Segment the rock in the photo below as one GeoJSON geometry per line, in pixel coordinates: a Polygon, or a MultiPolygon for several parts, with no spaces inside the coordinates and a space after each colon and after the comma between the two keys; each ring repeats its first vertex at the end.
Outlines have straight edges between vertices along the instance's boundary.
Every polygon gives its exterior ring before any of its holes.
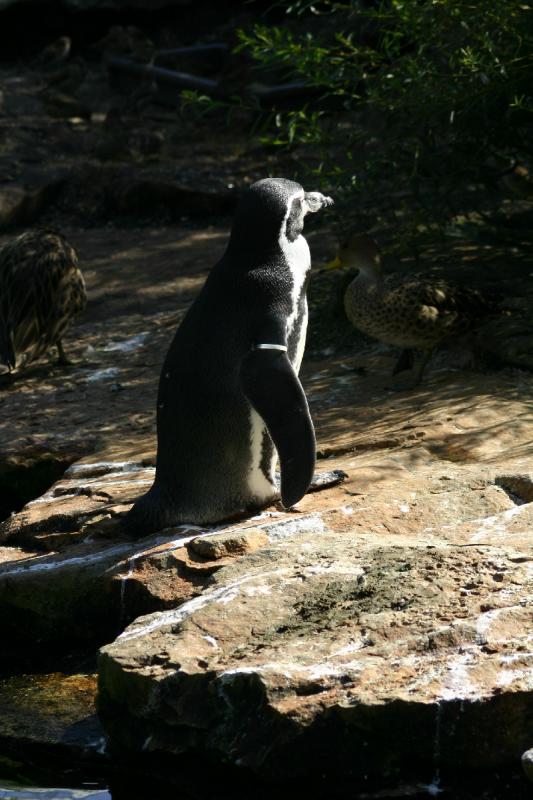
{"type": "Polygon", "coordinates": [[[205,558],[215,560],[243,555],[261,548],[269,542],[269,536],[258,528],[248,528],[241,531],[224,532],[206,537],[197,537],[190,542],[189,547],[193,552],[205,558]]]}
{"type": "Polygon", "coordinates": [[[129,149],[134,158],[140,162],[144,162],[150,159],[154,159],[159,156],[164,143],[164,135],[158,131],[143,130],[139,130],[132,133],[128,141],[129,149]]]}
{"type": "Polygon", "coordinates": [[[529,780],[533,783],[533,747],[523,753],[521,757],[521,762],[524,773],[529,780]]]}
{"type": "Polygon", "coordinates": [[[48,44],[39,52],[32,62],[31,68],[43,70],[55,69],[59,64],[63,64],[69,57],[72,46],[72,39],[68,36],[61,36],[48,44]]]}
{"type": "Polygon", "coordinates": [[[130,180],[118,185],[115,190],[113,201],[117,212],[121,214],[129,214],[150,215],[158,211],[164,210],[169,213],[191,215],[213,215],[230,213],[236,205],[236,196],[232,191],[226,191],[217,193],[191,189],[182,187],[173,182],[155,178],[140,178],[130,180]]]}
{"type": "Polygon", "coordinates": [[[479,349],[494,362],[503,365],[510,365],[520,368],[529,370],[533,369],[533,337],[530,322],[533,311],[533,296],[530,292],[520,298],[520,308],[484,326],[477,332],[477,337],[479,349]]]}
{"type": "MultiPolygon", "coordinates": [[[[95,460],[71,464],[49,490],[0,523],[0,540],[11,544],[1,550],[0,577],[0,604],[5,611],[0,617],[0,635],[5,643],[5,651],[11,654],[33,647],[43,650],[53,646],[60,651],[76,645],[97,645],[114,637],[136,616],[177,605],[196,596],[205,586],[210,576],[226,563],[246,552],[250,552],[278,538],[299,534],[299,526],[318,525],[313,516],[303,514],[298,521],[288,512],[273,520],[267,513],[260,528],[238,528],[247,521],[198,536],[198,529],[183,526],[132,542],[121,530],[121,517],[130,508],[133,498],[153,483],[154,469],[140,462],[95,460]],[[27,558],[20,554],[19,547],[27,548],[27,558]]],[[[62,473],[65,464],[58,464],[62,473]]]]}
{"type": "Polygon", "coordinates": [[[35,188],[27,188],[22,185],[11,185],[0,187],[0,230],[7,229],[13,226],[26,225],[31,223],[38,219],[41,214],[46,208],[58,195],[64,184],[64,178],[43,178],[35,188]]]}
{"type": "Polygon", "coordinates": [[[513,475],[515,474],[504,474],[496,476],[495,483],[500,486],[512,496],[516,503],[529,503],[533,502],[533,474],[513,475]]]}
{"type": "MultiPolygon", "coordinates": [[[[146,9],[151,11],[168,6],[186,6],[191,4],[192,0],[63,0],[63,5],[75,11],[88,11],[94,8],[114,10],[135,9],[146,9]]],[[[11,6],[26,4],[27,0],[0,0],[0,11],[11,6]]]]}
{"type": "MultiPolygon", "coordinates": [[[[519,768],[518,758],[531,744],[531,685],[530,631],[532,494],[531,457],[531,376],[516,369],[483,374],[462,370],[431,371],[426,385],[400,396],[383,390],[392,356],[373,347],[341,356],[330,350],[304,362],[302,376],[316,425],[320,473],[346,472],[345,482],[305,496],[296,510],[287,513],[276,506],[219,530],[174,529],[135,543],[120,532],[120,516],[153,480],[156,382],[168,340],[226,241],[227,229],[180,225],[169,228],[85,228],[72,231],[83,257],[92,302],[71,343],[75,360],[89,359],[67,371],[42,363],[0,394],[1,483],[6,496],[48,458],[56,465],[29,488],[2,530],[6,539],[0,549],[0,630],[3,660],[29,653],[33,665],[74,645],[94,647],[110,641],[138,616],[147,614],[102,656],[101,707],[115,742],[141,763],[140,744],[166,752],[171,769],[183,780],[177,750],[188,763],[196,750],[201,763],[223,761],[247,764],[261,775],[289,775],[315,764],[324,768],[328,787],[372,773],[378,778],[422,763],[427,777],[478,764],[484,772],[519,768]]],[[[100,168],[70,183],[60,202],[79,207],[81,197],[103,174],[100,168]]],[[[103,195],[125,180],[125,171],[109,169],[103,195]]]]}
{"type": "Polygon", "coordinates": [[[42,97],[48,113],[51,117],[62,119],[67,119],[76,118],[88,120],[91,116],[91,109],[84,103],[68,94],[53,90],[47,90],[42,97]]]}
{"type": "Polygon", "coordinates": [[[63,63],[46,72],[44,77],[45,85],[44,92],[50,90],[74,99],[79,89],[87,77],[88,69],[86,62],[81,57],[76,57],[65,63],[63,63]]]}
{"type": "Polygon", "coordinates": [[[3,638],[5,655],[27,653],[28,649],[45,653],[52,645],[59,653],[76,646],[93,646],[116,636],[126,624],[140,614],[174,605],[195,596],[206,582],[207,575],[186,575],[175,559],[173,551],[183,549],[179,537],[162,536],[135,543],[117,535],[113,543],[103,541],[71,543],[61,554],[39,555],[0,565],[0,602],[3,612],[0,622],[0,634],[3,638]]]}
{"type": "MultiPolygon", "coordinates": [[[[154,470],[133,462],[97,462],[93,464],[74,464],[68,467],[62,479],[53,484],[47,492],[26,504],[23,509],[0,524],[0,541],[12,541],[16,543],[29,543],[34,541],[35,534],[65,532],[81,532],[89,525],[86,536],[96,533],[90,526],[98,516],[102,522],[121,512],[119,507],[123,500],[140,491],[139,486],[148,487],[153,480],[154,470]]],[[[106,525],[99,527],[100,532],[105,532],[106,525]]]]}
{"type": "Polygon", "coordinates": [[[141,613],[175,604],[196,595],[207,579],[207,574],[186,576],[171,554],[173,550],[182,549],[189,539],[180,531],[132,542],[120,530],[120,515],[131,506],[120,502],[139,492],[139,485],[148,486],[153,479],[153,469],[131,462],[96,462],[92,464],[74,464],[46,494],[31,502],[3,523],[0,529],[4,539],[35,549],[53,551],[48,555],[40,555],[0,564],[0,603],[4,611],[0,621],[0,635],[4,637],[6,652],[24,651],[29,647],[46,648],[53,644],[64,649],[78,643],[100,642],[117,635],[125,623],[141,613]]]}
{"type": "Polygon", "coordinates": [[[36,437],[15,438],[13,442],[5,442],[0,463],[0,542],[9,538],[9,530],[12,525],[17,526],[16,519],[9,517],[12,512],[22,508],[29,499],[39,497],[57,480],[72,463],[86,453],[91,446],[88,439],[82,442],[73,439],[57,441],[52,435],[47,440],[36,437]]]}
{"type": "MultiPolygon", "coordinates": [[[[171,216],[213,216],[230,214],[235,207],[237,193],[231,190],[210,191],[190,188],[157,175],[137,174],[125,165],[89,163],[54,176],[32,175],[0,187],[0,231],[33,223],[53,204],[85,218],[89,215],[104,216],[109,219],[110,215],[129,216],[150,216],[162,212],[171,216]]],[[[122,161],[131,157],[133,148],[137,157],[142,149],[151,148],[156,156],[161,143],[157,132],[134,135],[120,127],[113,131],[105,130],[97,135],[89,149],[101,161],[122,161]]],[[[50,115],[60,118],[87,118],[92,114],[87,105],[75,98],[55,92],[48,92],[43,98],[50,115]]],[[[141,161],[146,162],[148,153],[143,151],[141,161]]]]}
{"type": "Polygon", "coordinates": [[[349,773],[355,781],[366,776],[395,776],[421,763],[451,770],[494,768],[514,762],[531,740],[533,674],[529,638],[533,616],[528,600],[533,590],[531,529],[533,504],[506,510],[481,526],[471,523],[441,528],[431,542],[391,533],[388,537],[355,531],[309,533],[265,547],[218,571],[203,594],[177,608],[138,619],[100,653],[99,713],[114,743],[127,751],[181,753],[200,750],[224,762],[249,767],[264,777],[280,779],[315,773],[331,777],[349,773]]]}
{"type": "Polygon", "coordinates": [[[101,58],[105,60],[114,55],[127,55],[142,63],[147,63],[153,58],[156,48],[154,42],[150,39],[139,29],[133,26],[125,26],[115,25],[110,27],[106,34],[99,40],[93,43],[89,46],[89,50],[95,53],[101,58]]]}

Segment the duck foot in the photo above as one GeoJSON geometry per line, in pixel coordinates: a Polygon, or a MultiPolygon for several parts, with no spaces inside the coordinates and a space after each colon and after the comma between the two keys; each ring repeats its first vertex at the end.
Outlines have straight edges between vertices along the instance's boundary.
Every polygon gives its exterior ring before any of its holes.
{"type": "Polygon", "coordinates": [[[416,367],[413,367],[414,359],[412,350],[405,349],[402,352],[392,373],[392,385],[385,387],[392,391],[405,391],[410,390],[416,387],[420,384],[425,368],[432,355],[432,349],[424,350],[422,357],[416,367]]]}
{"type": "Polygon", "coordinates": [[[15,376],[10,372],[0,374],[0,391],[9,388],[15,381],[15,376]]]}
{"type": "Polygon", "coordinates": [[[74,364],[67,356],[64,350],[63,345],[60,340],[56,345],[58,353],[58,357],[57,362],[58,365],[67,366],[73,366],[74,364]]]}

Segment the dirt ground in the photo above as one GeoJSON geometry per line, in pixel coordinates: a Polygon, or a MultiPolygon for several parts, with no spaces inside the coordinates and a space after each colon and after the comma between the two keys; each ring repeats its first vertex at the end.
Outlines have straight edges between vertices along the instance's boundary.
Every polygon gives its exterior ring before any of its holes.
{"type": "MultiPolygon", "coordinates": [[[[220,118],[199,117],[162,105],[153,85],[117,86],[97,59],[91,63],[72,59],[58,70],[37,69],[33,64],[0,67],[0,173],[0,244],[27,227],[50,226],[63,230],[77,250],[88,289],[88,306],[67,333],[65,347],[74,364],[67,368],[56,365],[54,353],[27,368],[0,389],[0,472],[54,461],[53,481],[70,462],[85,456],[155,459],[155,405],[159,370],[174,330],[225,246],[235,197],[249,182],[272,173],[295,177],[302,168],[302,153],[296,150],[282,155],[261,145],[244,118],[233,117],[228,126],[220,118]]],[[[337,227],[349,225],[359,209],[342,206],[321,222],[311,220],[307,231],[315,267],[310,290],[311,316],[303,378],[317,427],[319,456],[327,457],[353,448],[379,450],[412,434],[412,417],[449,397],[451,414],[495,393],[513,400],[524,396],[531,384],[531,374],[520,368],[532,360],[530,313],[533,302],[528,254],[530,202],[514,202],[512,220],[496,242],[489,225],[485,239],[452,237],[445,246],[438,240],[426,248],[422,267],[428,274],[449,275],[461,281],[482,280],[490,287],[504,287],[510,312],[481,336],[490,356],[477,362],[459,348],[435,356],[423,384],[415,391],[398,395],[389,389],[394,350],[355,333],[343,315],[340,278],[320,272],[335,250],[337,227]]],[[[406,253],[392,268],[409,271],[413,268],[412,254],[406,253]]],[[[316,154],[310,148],[307,167],[311,167],[316,154]]],[[[390,231],[384,231],[382,241],[390,244],[390,231]]]]}
{"type": "MultiPolygon", "coordinates": [[[[152,465],[155,459],[155,406],[160,368],[173,333],[226,244],[235,197],[251,181],[270,174],[298,177],[302,154],[295,151],[282,156],[259,145],[257,136],[246,134],[248,120],[236,118],[228,128],[209,118],[193,119],[152,101],[148,86],[135,97],[113,86],[99,66],[90,65],[71,94],[57,91],[39,71],[25,66],[0,66],[0,245],[28,227],[58,227],[76,247],[87,285],[88,306],[70,328],[63,344],[74,364],[59,367],[52,352],[0,386],[0,520],[45,493],[75,461],[152,465]]],[[[347,476],[343,484],[305,496],[296,511],[266,510],[265,519],[290,529],[320,523],[341,535],[389,541],[392,557],[386,554],[372,593],[401,611],[406,587],[417,595],[418,581],[390,586],[388,597],[381,578],[394,568],[406,540],[431,544],[460,528],[466,530],[465,558],[471,557],[471,540],[512,541],[513,525],[532,498],[530,479],[525,493],[494,480],[503,475],[523,475],[529,468],[533,435],[532,257],[532,202],[513,200],[501,210],[506,226],[487,225],[483,235],[463,225],[447,239],[428,242],[418,266],[428,273],[503,289],[506,312],[483,331],[472,349],[461,344],[434,355],[421,385],[409,391],[394,392],[390,382],[395,350],[354,332],[342,313],[342,278],[320,271],[334,253],[338,230],[349,227],[361,209],[342,206],[321,223],[312,219],[306,232],[313,256],[308,344],[301,375],[317,431],[318,472],[341,468],[347,476]]],[[[57,589],[62,560],[73,563],[109,547],[109,539],[76,529],[75,519],[104,511],[109,506],[131,502],[137,483],[109,477],[109,494],[90,496],[90,469],[67,486],[30,507],[27,514],[43,515],[26,541],[6,542],[0,549],[6,594],[15,595],[8,570],[29,567],[29,594],[35,599],[42,560],[57,561],[57,572],[43,568],[42,599],[46,606],[57,589]],[[55,508],[71,498],[71,527],[56,528],[55,508]],[[38,579],[31,585],[31,568],[38,579]]],[[[178,543],[168,541],[149,552],[119,534],[113,543],[120,551],[112,568],[106,563],[91,585],[94,596],[111,597],[121,626],[149,610],[164,608],[195,595],[214,566],[201,564],[178,543]]],[[[57,604],[58,618],[50,618],[50,627],[61,628],[63,613],[75,627],[87,605],[82,572],[65,579],[68,590],[57,604]]],[[[352,617],[352,606],[365,598],[333,585],[331,593],[299,612],[301,626],[336,612],[337,603],[352,617]]],[[[394,270],[409,272],[415,267],[413,253],[400,252],[394,270]]],[[[393,231],[375,226],[381,242],[394,251],[393,231]]],[[[23,612],[32,605],[21,590],[23,612]]]]}

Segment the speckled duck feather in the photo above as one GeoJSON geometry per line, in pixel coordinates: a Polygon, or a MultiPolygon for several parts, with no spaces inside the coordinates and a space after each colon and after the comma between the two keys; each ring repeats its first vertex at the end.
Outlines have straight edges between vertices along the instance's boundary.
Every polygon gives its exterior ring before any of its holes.
{"type": "Polygon", "coordinates": [[[477,290],[452,285],[443,280],[428,281],[421,277],[400,280],[395,276],[376,283],[370,283],[361,275],[354,279],[347,288],[344,299],[346,313],[353,325],[363,332],[386,343],[405,348],[430,349],[449,338],[464,334],[490,311],[491,305],[477,290]]]}
{"type": "Polygon", "coordinates": [[[339,264],[358,269],[358,273],[346,288],[344,299],[346,313],[353,325],[363,332],[383,342],[403,348],[429,350],[446,339],[464,334],[490,312],[495,305],[476,288],[452,284],[442,279],[430,279],[422,274],[406,277],[398,275],[383,275],[381,254],[375,241],[367,234],[357,234],[352,236],[339,252],[339,264]]]}
{"type": "Polygon", "coordinates": [[[45,230],[24,233],[6,244],[0,251],[0,363],[10,371],[37,359],[51,347],[59,344],[70,322],[86,305],[86,288],[75,250],[61,234],[45,230]]]}

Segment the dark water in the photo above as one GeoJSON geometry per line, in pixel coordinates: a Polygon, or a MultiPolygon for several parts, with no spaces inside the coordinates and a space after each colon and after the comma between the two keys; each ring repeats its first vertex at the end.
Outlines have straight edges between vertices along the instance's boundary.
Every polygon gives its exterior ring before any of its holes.
{"type": "Polygon", "coordinates": [[[1,800],[111,800],[111,794],[105,789],[90,790],[80,789],[48,788],[31,788],[11,787],[6,785],[5,787],[0,787],[0,796],[1,800]]]}
{"type": "Polygon", "coordinates": [[[375,781],[373,785],[355,777],[333,775],[302,778],[289,784],[267,784],[252,774],[210,763],[201,755],[174,758],[169,762],[150,763],[135,756],[119,763],[109,755],[95,708],[96,680],[94,656],[79,655],[47,672],[30,673],[28,668],[0,677],[0,800],[175,800],[278,800],[277,796],[309,800],[392,800],[398,798],[453,800],[532,800],[533,789],[518,768],[501,773],[458,776],[450,771],[440,779],[430,773],[422,777],[416,769],[408,779],[397,778],[395,782],[375,781]]]}
{"type": "Polygon", "coordinates": [[[426,800],[435,796],[442,800],[532,800],[533,788],[519,773],[506,779],[486,783],[482,780],[478,785],[456,785],[442,786],[435,782],[429,784],[419,783],[400,783],[385,789],[376,787],[365,789],[360,786],[347,783],[340,787],[335,780],[335,786],[300,783],[296,785],[257,786],[253,780],[247,790],[237,786],[235,792],[228,786],[218,786],[214,779],[212,789],[205,794],[205,786],[198,793],[188,786],[184,792],[178,781],[163,786],[156,778],[143,777],[138,780],[118,780],[112,788],[93,788],[89,786],[78,788],[18,786],[0,778],[0,800],[175,800],[264,800],[276,800],[287,796],[294,800],[395,800],[399,798],[409,798],[413,800],[426,800]]]}

